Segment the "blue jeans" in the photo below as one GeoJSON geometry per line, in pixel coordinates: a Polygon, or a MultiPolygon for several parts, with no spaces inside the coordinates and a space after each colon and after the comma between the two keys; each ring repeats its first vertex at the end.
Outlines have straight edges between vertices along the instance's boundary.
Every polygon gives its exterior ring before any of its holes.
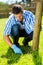
{"type": "Polygon", "coordinates": [[[13,25],[11,29],[11,34],[13,38],[14,42],[14,43],[18,43],[19,37],[24,37],[24,39],[25,43],[26,43],[32,40],[33,35],[33,31],[29,34],[28,35],[24,29],[21,30],[19,25],[17,24],[15,25],[13,25]]]}

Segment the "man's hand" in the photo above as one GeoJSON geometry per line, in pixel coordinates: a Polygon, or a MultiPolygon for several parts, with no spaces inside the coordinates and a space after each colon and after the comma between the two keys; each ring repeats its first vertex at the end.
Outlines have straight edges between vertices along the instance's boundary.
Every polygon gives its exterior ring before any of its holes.
{"type": "Polygon", "coordinates": [[[11,47],[16,54],[22,54],[22,53],[21,49],[16,46],[17,45],[12,45],[11,47]]]}

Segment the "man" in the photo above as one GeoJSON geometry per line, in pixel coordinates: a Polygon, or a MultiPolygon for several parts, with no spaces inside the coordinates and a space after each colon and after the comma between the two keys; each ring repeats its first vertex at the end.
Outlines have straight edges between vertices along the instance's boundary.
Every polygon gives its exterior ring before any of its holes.
{"type": "Polygon", "coordinates": [[[19,37],[24,37],[24,38],[23,42],[24,46],[28,46],[28,42],[32,40],[34,27],[34,16],[32,12],[21,9],[23,8],[19,5],[14,5],[12,9],[12,14],[10,15],[6,24],[6,26],[4,30],[4,39],[7,43],[13,50],[16,54],[17,53],[22,54],[22,52],[20,48],[19,49],[19,45],[18,41],[19,37]],[[11,36],[13,40],[14,45],[13,43],[12,45],[12,42],[9,36],[11,36]]]}

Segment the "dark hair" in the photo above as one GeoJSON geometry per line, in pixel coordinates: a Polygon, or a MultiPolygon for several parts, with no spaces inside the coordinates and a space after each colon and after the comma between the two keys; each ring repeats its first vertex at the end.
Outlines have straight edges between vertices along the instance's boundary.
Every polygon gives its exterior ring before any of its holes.
{"type": "Polygon", "coordinates": [[[12,9],[12,13],[17,14],[21,13],[19,12],[23,13],[22,8],[20,5],[13,5],[12,9]]]}

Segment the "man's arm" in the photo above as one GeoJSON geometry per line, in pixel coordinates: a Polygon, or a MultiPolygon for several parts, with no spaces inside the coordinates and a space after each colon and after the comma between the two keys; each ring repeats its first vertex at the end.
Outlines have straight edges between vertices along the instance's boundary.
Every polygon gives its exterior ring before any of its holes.
{"type": "Polygon", "coordinates": [[[10,47],[13,45],[8,35],[2,37],[4,38],[4,39],[10,47]]]}
{"type": "Polygon", "coordinates": [[[4,39],[7,43],[13,50],[17,55],[18,53],[21,54],[22,54],[22,53],[21,49],[16,46],[17,45],[12,44],[11,40],[10,40],[9,36],[3,36],[4,39]]]}

